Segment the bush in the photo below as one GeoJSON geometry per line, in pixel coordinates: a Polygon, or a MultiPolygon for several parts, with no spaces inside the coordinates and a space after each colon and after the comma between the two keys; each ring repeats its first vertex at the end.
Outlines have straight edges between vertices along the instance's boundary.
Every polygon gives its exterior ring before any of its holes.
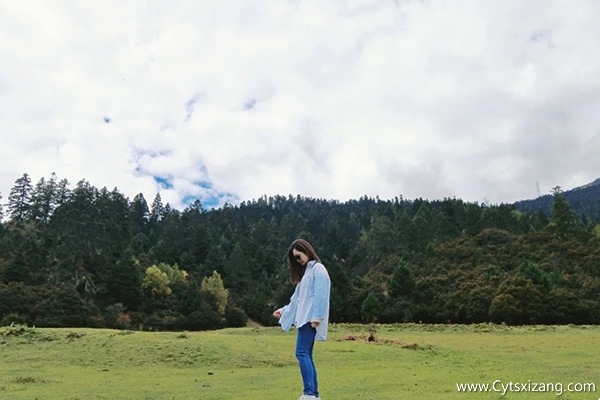
{"type": "Polygon", "coordinates": [[[126,310],[124,306],[120,303],[117,303],[110,306],[106,307],[104,315],[107,327],[111,328],[122,329],[131,329],[131,317],[125,312],[126,310]]]}
{"type": "Polygon", "coordinates": [[[99,311],[92,302],[82,299],[76,289],[68,285],[62,285],[52,288],[48,297],[35,306],[32,312],[35,317],[33,322],[36,326],[51,327],[81,327],[90,325],[90,320],[99,315],[99,311]]]}
{"type": "Polygon", "coordinates": [[[1,336],[30,336],[36,334],[35,328],[31,328],[26,325],[18,324],[12,324],[9,326],[5,326],[1,332],[1,336]]]}
{"type": "Polygon", "coordinates": [[[228,306],[225,310],[225,316],[226,322],[228,327],[242,327],[246,326],[248,319],[247,314],[241,309],[236,307],[228,306]]]}
{"type": "Polygon", "coordinates": [[[185,317],[178,313],[168,310],[162,310],[149,315],[148,317],[144,322],[145,328],[151,330],[166,331],[179,330],[183,329],[185,322],[185,317]]]}
{"type": "Polygon", "coordinates": [[[21,324],[26,325],[27,321],[25,317],[17,313],[11,313],[9,314],[4,316],[0,321],[0,326],[10,325],[15,324],[21,324]]]}

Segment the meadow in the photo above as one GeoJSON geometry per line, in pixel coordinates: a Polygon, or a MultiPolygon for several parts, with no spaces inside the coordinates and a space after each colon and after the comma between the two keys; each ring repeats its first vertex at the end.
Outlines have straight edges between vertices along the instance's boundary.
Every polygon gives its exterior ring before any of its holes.
{"type": "MultiPolygon", "coordinates": [[[[172,400],[198,399],[203,400],[295,400],[301,393],[301,381],[294,354],[295,332],[286,333],[275,327],[252,327],[201,332],[148,332],[74,328],[58,329],[15,326],[0,328],[0,400],[46,400],[53,399],[76,400],[172,400]]],[[[540,326],[512,327],[488,324],[468,325],[433,325],[405,324],[376,326],[335,324],[330,327],[329,341],[315,344],[315,360],[319,374],[321,396],[323,400],[460,399],[581,399],[596,400],[600,398],[600,326],[540,326]],[[487,384],[489,392],[474,386],[469,393],[459,391],[458,384],[487,384]]]]}

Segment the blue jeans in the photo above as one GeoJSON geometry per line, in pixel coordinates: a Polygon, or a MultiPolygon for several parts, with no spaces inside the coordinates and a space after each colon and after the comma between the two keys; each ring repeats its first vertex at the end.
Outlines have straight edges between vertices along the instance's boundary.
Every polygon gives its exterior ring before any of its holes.
{"type": "Polygon", "coordinates": [[[303,395],[311,395],[319,397],[318,390],[317,374],[313,360],[313,351],[316,333],[316,329],[311,327],[310,322],[297,329],[298,331],[296,349],[296,357],[298,360],[303,381],[304,387],[303,395]]]}

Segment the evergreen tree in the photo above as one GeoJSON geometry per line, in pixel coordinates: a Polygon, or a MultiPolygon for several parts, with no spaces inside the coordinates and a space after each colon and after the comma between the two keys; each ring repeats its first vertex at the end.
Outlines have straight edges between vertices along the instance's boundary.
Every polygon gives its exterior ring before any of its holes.
{"type": "Polygon", "coordinates": [[[465,232],[469,235],[475,235],[480,232],[481,228],[481,207],[477,204],[471,203],[466,205],[466,221],[465,232]]]}
{"type": "Polygon", "coordinates": [[[504,322],[510,324],[527,324],[536,323],[543,316],[542,312],[543,308],[543,295],[541,291],[537,289],[532,281],[521,276],[513,276],[506,279],[498,288],[498,293],[492,301],[490,308],[490,317],[495,322],[504,322]]]}
{"type": "Polygon", "coordinates": [[[414,229],[415,231],[414,239],[416,243],[416,248],[421,250],[425,248],[432,238],[432,219],[431,212],[429,208],[425,202],[420,202],[420,205],[418,209],[413,218],[414,229]]]}
{"type": "Polygon", "coordinates": [[[547,273],[543,270],[536,264],[528,260],[524,260],[518,269],[518,273],[525,278],[530,280],[542,293],[546,294],[552,289],[552,285],[549,277],[547,273]]]}
{"type": "Polygon", "coordinates": [[[65,179],[61,179],[58,183],[55,194],[55,206],[58,207],[66,203],[71,193],[69,186],[70,185],[69,181],[65,179]]]}
{"type": "Polygon", "coordinates": [[[30,214],[32,219],[39,221],[45,224],[48,222],[56,207],[58,202],[58,185],[56,175],[53,173],[47,182],[43,176],[36,185],[32,195],[31,210],[30,214]]]}
{"type": "MultiPolygon", "coordinates": [[[[150,241],[151,245],[157,244],[161,238],[163,234],[164,224],[164,220],[166,216],[166,211],[161,198],[160,193],[157,193],[151,205],[149,218],[148,225],[148,233],[147,235],[150,241]]],[[[172,259],[163,259],[160,261],[173,262],[177,261],[172,259]]]]}
{"type": "Polygon", "coordinates": [[[203,277],[208,276],[213,272],[210,271],[224,272],[224,267],[226,258],[221,248],[217,243],[213,242],[209,250],[205,260],[199,267],[198,272],[199,277],[203,277]]]}
{"type": "Polygon", "coordinates": [[[150,218],[150,214],[149,210],[148,205],[142,193],[138,193],[134,198],[130,205],[129,211],[131,232],[132,236],[139,234],[148,235],[147,226],[148,222],[150,218]]]}
{"type": "Polygon", "coordinates": [[[27,257],[21,249],[18,249],[4,267],[1,272],[2,272],[0,277],[2,281],[6,283],[15,282],[20,282],[30,284],[30,272],[29,267],[27,263],[27,257]]]}
{"type": "Polygon", "coordinates": [[[284,252],[291,241],[300,236],[314,243],[332,278],[331,320],[338,322],[375,321],[388,323],[407,321],[472,323],[492,321],[516,324],[539,323],[600,323],[600,230],[593,219],[580,220],[558,190],[551,220],[542,212],[530,214],[506,204],[481,206],[454,199],[435,201],[395,199],[388,201],[365,197],[343,203],[295,196],[276,196],[205,211],[199,199],[180,212],[163,203],[157,194],[150,210],[141,193],[131,202],[116,190],[98,189],[83,180],[71,192],[65,179],[58,182],[54,174],[48,179],[41,179],[33,190],[27,189],[27,180],[22,178],[13,193],[13,210],[5,209],[5,216],[14,220],[0,225],[0,312],[0,322],[14,320],[59,325],[68,322],[96,326],[104,321],[114,327],[142,326],[166,329],[211,329],[228,324],[235,327],[245,323],[246,314],[265,324],[272,324],[271,309],[288,302],[294,288],[289,283],[284,252]],[[69,300],[80,305],[80,311],[69,310],[69,300]],[[93,309],[94,305],[105,311],[100,316],[93,309]],[[17,296],[16,304],[8,297],[17,296]]]}
{"type": "Polygon", "coordinates": [[[180,303],[180,311],[183,315],[188,316],[199,309],[201,305],[202,301],[200,288],[198,284],[195,280],[191,280],[187,285],[184,294],[180,303]]]}
{"type": "Polygon", "coordinates": [[[415,279],[412,272],[403,261],[394,268],[392,276],[389,285],[389,293],[392,297],[397,298],[410,298],[413,296],[416,285],[415,279]]]}
{"type": "Polygon", "coordinates": [[[441,242],[457,237],[463,230],[466,219],[466,214],[463,203],[459,200],[446,198],[442,201],[440,206],[433,217],[433,224],[436,231],[437,240],[441,242]]]}
{"type": "Polygon", "coordinates": [[[553,190],[554,199],[552,209],[551,225],[558,236],[564,239],[580,237],[583,232],[580,220],[572,210],[569,204],[564,198],[562,194],[561,188],[557,186],[553,190]]]}
{"type": "Polygon", "coordinates": [[[398,254],[400,243],[397,226],[386,216],[378,216],[374,218],[368,234],[363,236],[361,240],[366,251],[368,263],[367,267],[371,266],[376,264],[387,256],[393,254],[398,254]]]}
{"type": "Polygon", "coordinates": [[[15,181],[15,185],[11,190],[8,200],[8,209],[11,219],[18,222],[25,220],[30,216],[31,208],[31,199],[33,191],[31,180],[28,174],[26,172],[23,176],[15,181]]]}
{"type": "Polygon", "coordinates": [[[540,231],[546,228],[550,222],[547,215],[541,210],[529,215],[528,221],[529,231],[532,232],[540,231]]]}
{"type": "Polygon", "coordinates": [[[117,232],[112,230],[111,222],[106,221],[106,216],[110,211],[112,205],[110,201],[106,201],[107,193],[103,194],[104,199],[100,201],[98,190],[83,179],[72,192],[67,201],[55,210],[50,222],[49,231],[52,242],[50,253],[50,260],[52,260],[53,280],[60,282],[84,279],[89,283],[94,281],[94,275],[109,263],[114,261],[121,255],[118,248],[113,248],[113,244],[121,241],[117,232]],[[112,258],[116,254],[117,258],[112,258]]]}
{"type": "Polygon", "coordinates": [[[108,306],[116,304],[121,304],[126,309],[135,311],[141,307],[143,300],[142,283],[143,285],[143,271],[137,260],[130,253],[126,253],[116,262],[108,264],[102,272],[100,280],[103,284],[103,291],[97,295],[104,306],[108,306]]]}
{"type": "Polygon", "coordinates": [[[237,296],[241,296],[244,290],[250,283],[252,278],[250,275],[252,261],[246,251],[243,247],[241,242],[237,242],[230,256],[225,264],[225,273],[224,284],[237,296]]]}
{"type": "Polygon", "coordinates": [[[363,321],[369,323],[376,322],[377,318],[381,311],[381,304],[379,298],[373,293],[369,293],[369,294],[363,303],[360,310],[363,321]]]}
{"type": "Polygon", "coordinates": [[[330,315],[331,321],[337,322],[348,321],[352,320],[350,307],[353,307],[346,301],[353,289],[352,282],[348,274],[346,261],[335,258],[331,262],[327,264],[327,268],[332,284],[330,298],[330,315]]]}
{"type": "Polygon", "coordinates": [[[152,203],[150,211],[150,221],[155,224],[163,219],[168,212],[163,204],[160,194],[161,193],[157,193],[152,203]]]}
{"type": "Polygon", "coordinates": [[[0,326],[15,323],[20,323],[31,324],[32,320],[31,313],[35,305],[41,300],[40,296],[37,296],[33,287],[20,282],[13,282],[6,284],[0,281],[0,326]]]}

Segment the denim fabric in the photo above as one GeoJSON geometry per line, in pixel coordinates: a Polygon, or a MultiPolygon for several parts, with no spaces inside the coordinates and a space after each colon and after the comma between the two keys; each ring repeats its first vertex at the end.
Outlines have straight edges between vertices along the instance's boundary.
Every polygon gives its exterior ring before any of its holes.
{"type": "Polygon", "coordinates": [[[302,280],[297,284],[289,304],[280,309],[282,315],[279,321],[283,330],[288,331],[292,325],[300,327],[309,322],[319,322],[317,329],[315,341],[325,341],[328,333],[330,290],[331,282],[327,270],[321,263],[312,260],[308,263],[302,280]]]}
{"type": "Polygon", "coordinates": [[[296,357],[298,360],[302,377],[304,388],[303,394],[319,397],[318,390],[317,372],[313,360],[313,351],[316,333],[316,329],[311,327],[310,323],[307,323],[299,328],[298,331],[296,347],[296,357]]]}

